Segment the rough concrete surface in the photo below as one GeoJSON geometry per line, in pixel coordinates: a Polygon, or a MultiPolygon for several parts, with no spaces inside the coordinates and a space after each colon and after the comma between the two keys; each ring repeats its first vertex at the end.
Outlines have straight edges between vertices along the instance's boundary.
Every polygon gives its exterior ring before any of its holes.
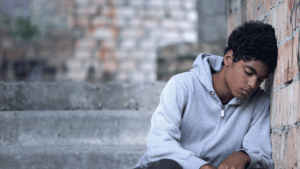
{"type": "Polygon", "coordinates": [[[133,109],[154,110],[157,106],[159,102],[159,98],[163,88],[167,82],[148,82],[140,84],[129,84],[118,82],[114,82],[96,85],[83,82],[60,82],[38,83],[24,83],[20,82],[16,83],[10,83],[0,82],[0,110],[4,111],[9,110],[97,110],[106,109],[110,110],[133,109]]]}
{"type": "Polygon", "coordinates": [[[144,154],[146,150],[146,146],[104,146],[100,147],[34,147],[26,148],[28,147],[8,148],[4,147],[0,148],[0,164],[1,168],[6,169],[131,169],[138,161],[140,157],[144,154]]]}
{"type": "Polygon", "coordinates": [[[96,168],[105,169],[127,169],[132,168],[146,151],[146,141],[150,126],[151,117],[159,102],[159,97],[166,82],[145,83],[141,84],[109,83],[96,85],[80,82],[48,83],[8,83],[0,82],[0,117],[0,168],[19,169],[86,169],[92,169],[96,168]]]}
{"type": "Polygon", "coordinates": [[[96,111],[71,110],[67,111],[5,111],[0,112],[0,146],[10,147],[37,146],[91,146],[114,145],[146,145],[146,141],[150,126],[151,117],[153,113],[152,111],[148,111],[144,112],[132,110],[112,111],[106,110],[96,111]]]}
{"type": "Polygon", "coordinates": [[[152,111],[120,110],[76,110],[54,111],[0,111],[0,168],[19,169],[85,169],[92,169],[96,168],[103,169],[127,169],[132,168],[146,151],[146,141],[150,126],[152,111]]]}

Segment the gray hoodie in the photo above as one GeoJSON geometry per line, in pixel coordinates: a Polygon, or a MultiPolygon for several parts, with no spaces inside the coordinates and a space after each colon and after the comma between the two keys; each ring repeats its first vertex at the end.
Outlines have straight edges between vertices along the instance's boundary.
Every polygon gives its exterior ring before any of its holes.
{"type": "Polygon", "coordinates": [[[214,91],[212,80],[211,68],[217,72],[221,70],[222,66],[223,57],[206,54],[200,54],[193,64],[194,68],[190,71],[173,76],[166,85],[161,95],[160,102],[152,117],[150,129],[147,140],[147,151],[134,168],[143,168],[153,162],[162,159],[172,159],[176,161],[185,169],[198,169],[205,164],[210,164],[216,167],[224,160],[235,151],[243,151],[249,155],[251,159],[250,168],[273,168],[273,161],[271,157],[270,120],[269,98],[266,92],[259,88],[258,90],[243,100],[234,97],[228,104],[224,106],[214,91]]]}

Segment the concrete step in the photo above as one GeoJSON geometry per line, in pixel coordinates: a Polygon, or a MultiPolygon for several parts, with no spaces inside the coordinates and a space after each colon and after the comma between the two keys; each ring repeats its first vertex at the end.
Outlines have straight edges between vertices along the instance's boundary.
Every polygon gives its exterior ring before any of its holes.
{"type": "Polygon", "coordinates": [[[71,82],[27,83],[22,82],[14,83],[10,83],[0,82],[0,111],[19,110],[105,110],[122,110],[126,109],[137,110],[155,110],[159,102],[160,95],[166,83],[167,82],[147,82],[139,84],[129,84],[118,82],[114,82],[103,84],[93,84],[82,82],[71,82]]]}
{"type": "Polygon", "coordinates": [[[153,111],[118,110],[92,110],[88,111],[80,110],[72,110],[67,111],[0,111],[0,147],[9,147],[42,146],[92,146],[115,145],[146,145],[146,141],[150,126],[151,118],[153,111]]]}
{"type": "Polygon", "coordinates": [[[9,148],[4,147],[0,148],[0,164],[1,168],[10,169],[132,169],[141,157],[146,151],[146,146],[102,146],[100,147],[31,147],[9,148]]]}

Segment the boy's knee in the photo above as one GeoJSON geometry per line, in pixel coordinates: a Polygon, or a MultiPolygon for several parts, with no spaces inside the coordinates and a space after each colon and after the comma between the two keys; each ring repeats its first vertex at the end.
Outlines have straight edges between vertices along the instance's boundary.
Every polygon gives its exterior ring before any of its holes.
{"type": "Polygon", "coordinates": [[[169,159],[162,159],[158,161],[153,163],[153,164],[146,168],[149,169],[182,169],[182,168],[176,161],[169,159]]]}

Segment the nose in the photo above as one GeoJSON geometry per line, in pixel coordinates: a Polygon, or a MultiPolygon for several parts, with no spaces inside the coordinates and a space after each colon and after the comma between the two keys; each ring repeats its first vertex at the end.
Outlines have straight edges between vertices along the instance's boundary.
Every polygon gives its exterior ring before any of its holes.
{"type": "Polygon", "coordinates": [[[257,77],[255,76],[254,76],[248,79],[248,85],[251,90],[257,89],[255,88],[261,84],[258,84],[259,81],[257,77]]]}

